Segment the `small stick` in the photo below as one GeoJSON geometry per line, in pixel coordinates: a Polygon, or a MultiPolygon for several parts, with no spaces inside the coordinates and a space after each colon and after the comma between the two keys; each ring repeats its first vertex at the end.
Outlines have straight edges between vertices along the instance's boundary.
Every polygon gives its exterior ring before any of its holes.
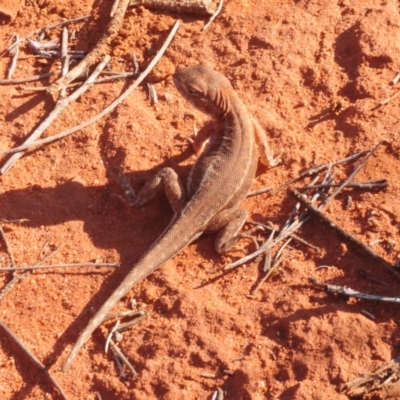
{"type": "Polygon", "coordinates": [[[115,324],[114,326],[109,333],[106,340],[105,347],[105,353],[107,353],[108,352],[109,344],[115,331],[116,331],[120,323],[120,320],[118,319],[115,324]]]}
{"type": "Polygon", "coordinates": [[[43,364],[36,358],[34,354],[29,351],[26,347],[18,338],[7,326],[7,325],[0,320],[0,326],[8,335],[20,348],[28,357],[34,365],[42,371],[51,381],[58,390],[63,398],[63,399],[67,400],[67,397],[62,388],[54,377],[50,373],[47,369],[44,364],[43,364]]]}
{"type": "Polygon", "coordinates": [[[133,58],[133,63],[135,68],[134,71],[135,75],[138,75],[140,71],[139,63],[137,57],[135,53],[133,53],[132,60],[133,58]]]}
{"type": "Polygon", "coordinates": [[[131,0],[120,0],[114,15],[111,20],[105,32],[95,46],[78,65],[68,72],[68,74],[55,81],[48,89],[49,94],[53,94],[59,91],[80,75],[83,71],[88,69],[97,62],[101,58],[105,57],[109,52],[109,48],[111,43],[117,36],[122,26],[123,20],[130,1],[131,0]]]}
{"type": "Polygon", "coordinates": [[[213,14],[210,18],[208,22],[203,26],[202,31],[205,31],[215,19],[221,11],[223,6],[223,0],[220,0],[217,8],[213,14]]]}
{"type": "Polygon", "coordinates": [[[274,188],[270,187],[265,187],[254,191],[250,191],[247,195],[247,197],[255,196],[261,194],[271,191],[274,188]]]}
{"type": "MultiPolygon", "coordinates": [[[[7,79],[11,79],[16,67],[19,54],[19,45],[17,45],[11,52],[12,58],[7,76],[7,79]]],[[[15,40],[15,42],[18,42],[19,38],[18,34],[13,35],[13,37],[15,40]]]]}
{"type": "Polygon", "coordinates": [[[362,313],[369,317],[370,318],[374,320],[377,318],[371,313],[366,310],[362,309],[361,312],[362,313]]]}
{"type": "Polygon", "coordinates": [[[369,153],[347,178],[344,182],[342,182],[338,188],[329,196],[327,197],[319,207],[320,208],[324,207],[326,205],[339,194],[340,191],[350,182],[366,163],[369,159],[377,150],[380,145],[381,145],[382,141],[380,141],[369,153]]]}
{"type": "Polygon", "coordinates": [[[335,162],[319,166],[316,166],[306,170],[296,177],[289,180],[289,181],[282,185],[271,193],[274,194],[282,190],[304,177],[313,175],[329,168],[330,164],[332,167],[338,165],[345,163],[354,161],[366,154],[369,153],[369,150],[365,150],[335,162]]]}
{"type": "MultiPolygon", "coordinates": [[[[350,182],[345,186],[355,188],[364,189],[385,188],[388,186],[387,180],[385,179],[378,179],[380,180],[375,180],[364,182],[350,182]]],[[[329,183],[331,184],[309,185],[305,186],[301,188],[301,190],[318,189],[325,188],[338,187],[341,185],[338,183],[329,183]]]]}
{"type": "Polygon", "coordinates": [[[386,286],[390,286],[389,284],[383,281],[377,279],[371,276],[367,273],[364,271],[360,269],[358,269],[359,274],[365,278],[375,282],[386,286]]]}
{"type": "Polygon", "coordinates": [[[148,88],[149,92],[149,96],[150,100],[152,100],[154,104],[157,104],[158,102],[158,97],[156,91],[154,87],[155,86],[150,83],[147,83],[148,88]]]}
{"type": "Polygon", "coordinates": [[[115,14],[119,3],[119,0],[115,0],[112,7],[110,14],[111,19],[113,17],[114,17],[115,14]]]}
{"type": "Polygon", "coordinates": [[[325,288],[328,292],[335,293],[357,298],[375,301],[389,302],[394,303],[400,303],[400,297],[395,297],[395,298],[383,296],[368,294],[362,293],[348,287],[329,284],[322,282],[313,277],[310,277],[309,280],[317,286],[325,288]]]}
{"type": "Polygon", "coordinates": [[[74,264],[67,264],[45,265],[39,265],[24,267],[20,266],[16,266],[7,268],[0,268],[0,272],[7,271],[27,271],[39,269],[43,269],[66,268],[73,268],[82,267],[86,268],[95,267],[118,267],[121,265],[118,263],[78,263],[74,264]]]}
{"type": "Polygon", "coordinates": [[[112,314],[107,316],[104,320],[104,321],[115,318],[121,318],[129,316],[138,315],[143,315],[143,313],[147,314],[142,310],[130,310],[128,311],[123,311],[112,314]]]}
{"type": "Polygon", "coordinates": [[[59,252],[65,245],[66,244],[61,244],[53,251],[50,254],[46,256],[40,261],[36,264],[33,266],[35,267],[42,264],[47,261],[59,252]]]}
{"type": "MultiPolygon", "coordinates": [[[[69,62],[70,60],[68,54],[68,28],[65,26],[62,31],[61,46],[61,64],[62,62],[61,76],[64,76],[68,73],[69,69],[69,62]]],[[[64,86],[60,92],[60,96],[61,98],[65,98],[67,94],[66,87],[64,86]]]]}
{"type": "Polygon", "coordinates": [[[400,79],[400,72],[398,73],[397,73],[395,77],[393,79],[391,83],[393,84],[391,85],[393,85],[397,84],[400,79]]]}
{"type": "Polygon", "coordinates": [[[380,105],[382,106],[387,104],[391,101],[396,98],[400,95],[400,91],[397,91],[396,93],[389,97],[381,101],[380,100],[380,105]]]}
{"type": "Polygon", "coordinates": [[[333,229],[341,236],[346,240],[355,245],[359,249],[370,256],[374,259],[381,264],[399,279],[400,279],[400,272],[397,272],[395,268],[393,268],[391,264],[383,258],[377,254],[363,243],[350,234],[345,231],[337,225],[329,218],[324,214],[316,207],[307,200],[304,195],[300,194],[297,190],[292,188],[290,189],[290,193],[307,208],[309,212],[315,215],[328,226],[333,229]]]}
{"type": "Polygon", "coordinates": [[[215,379],[216,377],[216,375],[212,373],[204,372],[206,373],[201,373],[200,376],[206,378],[215,379]]]}
{"type": "Polygon", "coordinates": [[[283,259],[282,255],[281,254],[285,247],[289,244],[292,239],[290,237],[281,247],[278,251],[275,257],[274,261],[271,266],[266,273],[264,277],[260,280],[256,286],[250,293],[247,297],[252,298],[254,297],[257,292],[266,280],[270,277],[272,273],[280,264],[283,259]]]}
{"type": "MultiPolygon", "coordinates": [[[[124,79],[136,76],[134,73],[119,73],[119,74],[106,77],[97,79],[92,83],[97,84],[105,83],[112,82],[116,80],[124,79]]],[[[28,91],[34,91],[34,92],[47,90],[50,86],[33,87],[29,86],[25,86],[20,88],[21,90],[28,91]]],[[[81,82],[74,82],[69,84],[64,88],[71,88],[76,87],[81,85],[81,82]]],[[[10,154],[7,152],[2,152],[1,154],[10,154]]]]}
{"type": "Polygon", "coordinates": [[[171,42],[180,24],[179,19],[174,25],[169,35],[160,50],[150,63],[143,73],[138,78],[129,88],[102,111],[96,115],[78,125],[60,133],[44,139],[38,140],[32,143],[22,145],[8,151],[8,154],[24,150],[33,147],[41,146],[45,144],[50,143],[63,138],[80,130],[95,122],[111,111],[127,98],[139,84],[143,81],[158,62],[171,42]]]}
{"type": "MultiPolygon", "coordinates": [[[[69,96],[65,98],[60,98],[56,103],[54,108],[51,112],[25,141],[24,145],[25,144],[29,144],[33,142],[42,135],[42,134],[48,127],[67,106],[74,101],[79,97],[92,86],[93,82],[102,70],[110,60],[110,56],[106,55],[103,59],[85,82],[82,86],[75,91],[69,96]]],[[[17,160],[23,156],[23,152],[18,152],[13,155],[3,166],[0,170],[0,174],[3,174],[10,170],[17,160]]]]}
{"type": "Polygon", "coordinates": [[[25,222],[26,222],[30,221],[27,219],[22,218],[22,219],[9,220],[2,218],[0,218],[0,221],[11,224],[21,224],[25,222]]]}
{"type": "Polygon", "coordinates": [[[364,373],[363,375],[354,379],[350,381],[345,384],[346,394],[353,397],[363,395],[368,393],[375,389],[378,389],[388,384],[392,379],[400,376],[400,361],[399,356],[389,362],[384,364],[373,372],[364,373]]]}
{"type": "MultiPolygon", "coordinates": [[[[298,236],[294,234],[290,234],[289,237],[290,237],[296,241],[310,248],[319,253],[321,251],[320,248],[317,247],[298,236]]],[[[264,228],[270,231],[272,231],[274,228],[279,235],[280,231],[281,230],[275,229],[277,228],[273,227],[267,225],[252,221],[248,221],[246,222],[255,225],[259,225],[264,228]]]]}
{"type": "Polygon", "coordinates": [[[40,80],[56,74],[60,71],[58,70],[54,72],[45,73],[24,78],[12,79],[6,79],[0,80],[0,85],[7,85],[25,83],[40,80]]]}
{"type": "Polygon", "coordinates": [[[117,355],[120,359],[129,369],[133,375],[134,378],[136,378],[138,374],[132,365],[122,352],[120,348],[115,344],[113,340],[110,340],[110,345],[112,349],[117,355]]]}
{"type": "Polygon", "coordinates": [[[10,263],[13,269],[14,267],[15,269],[15,259],[12,251],[6,236],[2,226],[0,223],[0,236],[4,243],[8,254],[10,259],[10,263]]]}
{"type": "MultiPolygon", "coordinates": [[[[283,240],[290,236],[293,232],[299,229],[310,217],[303,213],[298,216],[297,220],[291,223],[290,224],[286,223],[284,229],[282,229],[278,235],[274,240],[270,241],[266,241],[259,249],[252,253],[230,264],[227,265],[222,269],[226,270],[234,268],[243,264],[257,257],[273,247],[278,243],[283,240]]],[[[291,218],[290,216],[288,222],[291,218]]]]}
{"type": "MultiPolygon", "coordinates": [[[[52,50],[53,51],[46,51],[46,53],[36,54],[32,54],[24,56],[19,57],[19,60],[29,59],[34,58],[38,59],[42,58],[47,59],[52,59],[57,58],[57,59],[61,57],[61,52],[52,50]]],[[[67,53],[70,59],[81,59],[85,57],[87,53],[83,51],[73,51],[73,50],[67,53]]]]}
{"type": "MultiPolygon", "coordinates": [[[[19,274],[14,273],[13,278],[1,291],[0,294],[0,301],[7,295],[18,282],[20,282],[28,276],[30,272],[26,271],[25,273],[19,274]]],[[[49,259],[59,252],[58,251],[65,245],[62,244],[51,253],[36,264],[35,266],[37,266],[41,264],[49,259]]]]}
{"type": "Polygon", "coordinates": [[[125,323],[121,323],[116,330],[119,332],[122,332],[126,330],[130,327],[138,323],[147,317],[147,313],[141,310],[136,314],[140,315],[136,318],[132,319],[132,320],[125,323]]]}
{"type": "Polygon", "coordinates": [[[149,9],[153,9],[157,11],[164,10],[173,13],[192,13],[196,16],[209,15],[213,13],[213,8],[214,6],[213,1],[209,0],[131,0],[130,6],[142,6],[149,9]]]}
{"type": "Polygon", "coordinates": [[[35,35],[60,26],[64,26],[71,23],[80,22],[88,19],[92,16],[88,15],[87,15],[85,16],[76,18],[63,21],[56,23],[50,24],[44,27],[38,29],[21,38],[10,46],[5,50],[9,52],[13,50],[13,48],[29,38],[35,35]]]}
{"type": "Polygon", "coordinates": [[[268,250],[265,255],[264,265],[263,270],[263,272],[267,273],[270,270],[272,261],[272,255],[271,250],[268,250]]]}
{"type": "Polygon", "coordinates": [[[118,356],[114,353],[114,358],[116,362],[118,368],[120,372],[122,378],[125,379],[126,379],[127,376],[123,368],[123,366],[118,356]]]}

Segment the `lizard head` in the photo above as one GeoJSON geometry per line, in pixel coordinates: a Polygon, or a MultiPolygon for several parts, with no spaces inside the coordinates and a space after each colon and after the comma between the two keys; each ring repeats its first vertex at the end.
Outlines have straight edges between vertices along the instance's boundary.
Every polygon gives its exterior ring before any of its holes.
{"type": "Polygon", "coordinates": [[[230,103],[227,101],[234,91],[229,81],[226,77],[210,68],[200,64],[194,66],[188,67],[180,70],[173,75],[173,80],[176,87],[183,97],[190,102],[193,106],[213,119],[219,119],[228,111],[227,108],[230,103]]]}

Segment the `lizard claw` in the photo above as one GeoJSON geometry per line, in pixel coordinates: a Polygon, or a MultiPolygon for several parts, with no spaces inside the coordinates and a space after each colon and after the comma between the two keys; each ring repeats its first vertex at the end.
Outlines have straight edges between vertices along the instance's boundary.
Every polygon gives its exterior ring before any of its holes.
{"type": "Polygon", "coordinates": [[[114,193],[111,195],[118,198],[126,204],[131,206],[136,204],[137,201],[136,194],[131,185],[129,181],[120,169],[120,174],[118,175],[114,173],[107,162],[103,158],[103,162],[109,175],[114,181],[120,185],[124,192],[125,197],[114,193]]]}

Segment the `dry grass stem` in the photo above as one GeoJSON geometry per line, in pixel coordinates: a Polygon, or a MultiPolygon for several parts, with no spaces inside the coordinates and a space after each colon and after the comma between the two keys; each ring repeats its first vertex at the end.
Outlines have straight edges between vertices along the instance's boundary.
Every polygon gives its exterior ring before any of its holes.
{"type": "Polygon", "coordinates": [[[41,269],[74,268],[81,268],[104,267],[108,267],[113,268],[121,266],[119,263],[76,263],[74,264],[66,264],[44,265],[39,265],[23,267],[22,266],[18,266],[7,268],[0,268],[0,272],[9,271],[27,271],[41,269]]]}
{"type": "Polygon", "coordinates": [[[0,321],[0,326],[7,334],[19,347],[28,357],[34,365],[44,373],[51,381],[60,393],[63,399],[67,400],[67,397],[62,388],[54,377],[50,373],[44,365],[36,358],[34,354],[29,351],[25,346],[18,338],[7,326],[7,325],[0,321]]]}
{"type": "MultiPolygon", "coordinates": [[[[30,144],[36,141],[65,108],[79,97],[86,91],[90,88],[93,82],[110,60],[110,56],[106,55],[103,59],[85,82],[85,83],[69,96],[65,98],[60,98],[56,103],[54,109],[50,113],[34,131],[24,142],[25,145],[30,144]]],[[[0,174],[4,174],[10,170],[17,160],[23,156],[23,152],[18,152],[13,154],[7,162],[3,166],[0,170],[0,174]]]]}
{"type": "Polygon", "coordinates": [[[127,366],[133,375],[134,378],[136,378],[138,374],[127,358],[125,356],[119,347],[111,340],[110,341],[110,345],[112,349],[123,363],[127,366]]]}
{"type": "Polygon", "coordinates": [[[309,280],[317,286],[325,288],[328,292],[333,293],[345,295],[351,297],[367,300],[387,302],[396,303],[400,304],[400,297],[393,297],[395,298],[390,297],[370,294],[362,293],[348,287],[335,285],[331,284],[327,284],[316,279],[317,278],[310,277],[309,280]]]}
{"type": "Polygon", "coordinates": [[[326,215],[321,212],[321,209],[315,206],[308,201],[305,196],[301,194],[295,189],[291,189],[290,193],[307,208],[309,212],[316,216],[321,221],[325,222],[327,226],[333,229],[343,238],[354,245],[363,252],[370,256],[376,261],[382,265],[399,279],[400,279],[400,274],[391,264],[353,236],[345,231],[337,225],[330,219],[326,215]]]}
{"type": "Polygon", "coordinates": [[[160,50],[150,63],[143,73],[138,78],[126,91],[117,98],[108,106],[98,114],[76,126],[53,136],[30,143],[19,146],[6,153],[8,154],[15,153],[29,148],[41,146],[61,139],[70,135],[86,127],[95,122],[110,112],[126,99],[147,76],[157,63],[162,56],[172,40],[178,29],[180,22],[178,19],[174,25],[168,37],[160,50]]]}
{"type": "Polygon", "coordinates": [[[106,31],[95,46],[79,64],[71,70],[64,76],[55,81],[48,89],[49,93],[53,94],[59,91],[80,75],[86,70],[96,63],[110,52],[110,44],[117,36],[122,26],[123,20],[130,1],[131,0],[120,0],[120,1],[114,15],[111,20],[109,25],[106,31]]]}
{"type": "Polygon", "coordinates": [[[38,29],[19,39],[6,49],[6,51],[11,52],[15,47],[29,38],[33,36],[41,34],[41,33],[57,27],[65,26],[66,25],[77,22],[81,22],[86,20],[90,18],[90,14],[85,16],[71,19],[47,25],[44,27],[38,29]]]}
{"type": "Polygon", "coordinates": [[[221,11],[223,6],[223,0],[220,0],[217,8],[213,14],[210,18],[208,22],[206,23],[202,29],[202,31],[205,31],[211,24],[214,21],[221,11]]]}

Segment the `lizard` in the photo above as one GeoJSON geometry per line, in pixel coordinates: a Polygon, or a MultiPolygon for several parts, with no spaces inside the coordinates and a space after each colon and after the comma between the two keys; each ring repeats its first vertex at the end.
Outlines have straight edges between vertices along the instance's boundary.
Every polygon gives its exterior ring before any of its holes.
{"type": "Polygon", "coordinates": [[[234,246],[240,238],[239,233],[247,218],[247,212],[240,207],[251,188],[252,182],[255,177],[258,159],[264,164],[274,166],[279,162],[268,145],[265,132],[249,112],[227,78],[222,74],[202,64],[179,69],[173,76],[173,81],[178,91],[190,103],[213,120],[213,125],[207,124],[199,131],[193,142],[193,148],[199,155],[191,169],[185,188],[172,168],[163,168],[136,193],[130,189],[129,202],[134,206],[142,206],[164,188],[168,199],[174,211],[174,215],[171,222],[134,266],[115,290],[92,318],[79,337],[69,354],[62,368],[64,372],[68,370],[80,349],[118,301],[133,287],[205,232],[218,232],[215,242],[215,251],[220,254],[224,253],[234,246]]]}

